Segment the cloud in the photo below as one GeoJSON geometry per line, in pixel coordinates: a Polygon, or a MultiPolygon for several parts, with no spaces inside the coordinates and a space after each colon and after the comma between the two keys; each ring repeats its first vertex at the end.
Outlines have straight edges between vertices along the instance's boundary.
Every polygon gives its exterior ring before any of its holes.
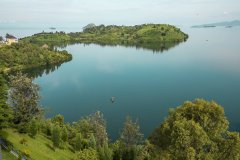
{"type": "Polygon", "coordinates": [[[222,19],[222,14],[227,15],[234,13],[234,17],[240,18],[239,7],[240,9],[240,0],[210,0],[148,0],[100,0],[38,0],[1,0],[0,11],[0,21],[6,21],[13,20],[20,22],[41,22],[45,23],[54,22],[60,22],[64,23],[71,22],[79,22],[84,24],[90,22],[112,24],[125,24],[146,23],[153,22],[157,23],[161,22],[172,23],[203,23],[199,21],[213,21],[222,19]],[[195,16],[197,12],[199,16],[195,16]]]}
{"type": "Polygon", "coordinates": [[[223,12],[224,15],[228,15],[230,13],[226,11],[223,12]]]}

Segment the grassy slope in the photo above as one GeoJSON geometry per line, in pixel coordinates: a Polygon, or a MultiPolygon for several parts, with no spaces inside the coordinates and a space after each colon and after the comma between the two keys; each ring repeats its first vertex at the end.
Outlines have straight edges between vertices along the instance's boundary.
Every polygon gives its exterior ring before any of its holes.
{"type": "Polygon", "coordinates": [[[1,135],[8,139],[13,145],[14,147],[15,148],[22,151],[26,150],[30,151],[31,158],[35,160],[70,160],[74,158],[75,158],[75,154],[68,149],[57,149],[54,151],[48,146],[52,146],[52,141],[42,135],[38,134],[35,139],[32,138],[25,134],[21,134],[16,131],[15,131],[12,129],[6,129],[2,131],[1,130],[1,135]],[[27,140],[27,144],[26,145],[20,144],[19,140],[23,139],[23,138],[27,140]]]}
{"type": "Polygon", "coordinates": [[[2,160],[17,160],[17,158],[10,153],[4,150],[2,150],[2,160]]]}

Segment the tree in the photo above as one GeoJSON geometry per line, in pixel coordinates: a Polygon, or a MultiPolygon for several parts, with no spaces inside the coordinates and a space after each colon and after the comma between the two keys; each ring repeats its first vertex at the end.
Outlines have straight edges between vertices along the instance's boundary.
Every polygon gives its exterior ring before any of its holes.
{"type": "Polygon", "coordinates": [[[68,132],[66,127],[63,127],[62,132],[62,140],[63,142],[67,142],[68,140],[68,132]]]}
{"type": "Polygon", "coordinates": [[[122,158],[122,149],[120,143],[120,141],[118,140],[114,142],[111,147],[113,151],[113,160],[121,160],[122,158]]]}
{"type": "Polygon", "coordinates": [[[80,153],[77,154],[77,158],[74,160],[99,160],[98,156],[97,151],[91,148],[87,149],[84,149],[78,152],[80,153]]]}
{"type": "Polygon", "coordinates": [[[75,140],[75,144],[74,147],[76,151],[78,151],[82,149],[83,147],[83,142],[82,144],[83,139],[81,133],[78,133],[76,136],[75,140]]]}
{"type": "Polygon", "coordinates": [[[189,101],[180,106],[175,109],[171,109],[167,118],[160,127],[153,132],[149,138],[150,142],[166,153],[167,152],[171,155],[171,159],[184,159],[188,160],[193,159],[215,159],[219,160],[224,159],[239,159],[239,151],[240,143],[238,134],[230,133],[227,131],[229,123],[225,117],[223,108],[215,102],[211,102],[200,99],[190,102],[189,101]]]}
{"type": "Polygon", "coordinates": [[[55,147],[59,147],[61,142],[61,130],[59,126],[54,126],[53,129],[52,134],[52,138],[53,146],[55,147]]]}
{"type": "MultiPolygon", "coordinates": [[[[137,148],[137,158],[135,159],[140,160],[148,160],[153,159],[151,156],[152,152],[153,154],[154,148],[152,144],[149,144],[151,143],[147,140],[146,140],[143,145],[138,145],[137,148]]],[[[161,158],[157,158],[155,159],[159,159],[161,158]]]]}
{"type": "Polygon", "coordinates": [[[106,129],[106,122],[104,118],[103,119],[103,114],[99,111],[95,113],[90,115],[89,118],[89,123],[93,132],[94,136],[96,140],[97,145],[100,146],[104,146],[102,145],[106,142],[108,142],[108,137],[106,129]]]}
{"type": "Polygon", "coordinates": [[[26,127],[27,125],[33,117],[36,117],[40,115],[42,111],[38,105],[39,99],[40,99],[39,94],[39,87],[38,85],[33,83],[33,79],[29,78],[25,75],[21,73],[18,73],[14,76],[10,76],[10,88],[11,86],[10,93],[10,104],[12,105],[14,113],[14,123],[19,126],[18,127],[20,132],[26,132],[26,127]]]}
{"type": "Polygon", "coordinates": [[[89,118],[83,118],[81,119],[77,122],[73,124],[73,127],[79,131],[77,132],[80,132],[84,138],[89,138],[93,132],[92,126],[90,125],[89,118]]]}
{"type": "Polygon", "coordinates": [[[96,142],[95,138],[93,134],[90,135],[89,143],[89,147],[94,148],[92,149],[96,149],[96,142]]]}
{"type": "Polygon", "coordinates": [[[228,159],[239,160],[240,158],[240,138],[239,133],[235,132],[228,132],[224,135],[224,139],[221,140],[220,151],[221,151],[219,155],[218,154],[218,159],[228,159]]]}
{"type": "Polygon", "coordinates": [[[2,75],[0,73],[0,129],[7,127],[8,127],[8,126],[11,121],[13,117],[13,113],[12,108],[11,109],[7,103],[7,92],[8,86],[7,88],[6,82],[2,75]]]}
{"type": "Polygon", "coordinates": [[[64,123],[64,116],[59,114],[57,115],[56,116],[52,118],[52,122],[57,125],[62,126],[64,123]]]}
{"type": "MultiPolygon", "coordinates": [[[[120,136],[120,144],[119,142],[120,147],[119,147],[121,154],[122,159],[127,160],[136,160],[138,152],[138,145],[143,143],[143,134],[140,133],[140,127],[137,121],[133,122],[131,118],[132,117],[127,117],[123,127],[122,132],[120,136]]],[[[116,151],[115,154],[116,156],[116,151]]]]}
{"type": "Polygon", "coordinates": [[[120,139],[127,147],[135,145],[141,144],[143,139],[143,135],[144,134],[140,133],[140,127],[137,121],[135,122],[134,123],[130,117],[127,117],[123,127],[120,139]]]}
{"type": "Polygon", "coordinates": [[[38,126],[37,121],[34,117],[30,122],[29,129],[29,134],[32,138],[36,138],[34,137],[36,136],[38,131],[38,126]]]}
{"type": "Polygon", "coordinates": [[[101,147],[99,147],[98,151],[99,155],[99,159],[102,160],[112,160],[113,154],[113,152],[111,148],[109,148],[107,142],[104,142],[103,146],[101,147]]]}

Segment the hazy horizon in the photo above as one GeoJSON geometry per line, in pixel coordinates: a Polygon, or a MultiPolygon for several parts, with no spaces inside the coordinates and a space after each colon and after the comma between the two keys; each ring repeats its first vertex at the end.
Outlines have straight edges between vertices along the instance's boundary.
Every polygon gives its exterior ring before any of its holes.
{"type": "Polygon", "coordinates": [[[225,21],[230,21],[240,19],[240,1],[234,0],[214,0],[210,1],[204,0],[193,0],[189,1],[185,0],[133,0],[130,1],[124,0],[101,0],[103,1],[91,0],[88,1],[82,0],[20,0],[22,1],[15,0],[1,0],[0,11],[0,24],[17,24],[15,23],[26,25],[40,24],[45,25],[63,25],[68,26],[68,24],[75,25],[92,23],[99,24],[103,24],[130,25],[146,23],[165,23],[177,25],[193,25],[225,21]]]}

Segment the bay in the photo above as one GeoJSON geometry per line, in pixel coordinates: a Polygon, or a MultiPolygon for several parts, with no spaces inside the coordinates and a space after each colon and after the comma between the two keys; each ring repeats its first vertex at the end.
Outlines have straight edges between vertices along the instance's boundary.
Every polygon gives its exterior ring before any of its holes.
{"type": "MultiPolygon", "coordinates": [[[[111,139],[115,139],[119,136],[124,120],[128,115],[139,120],[142,132],[147,136],[162,122],[167,115],[169,107],[175,107],[182,104],[185,100],[193,100],[196,98],[202,98],[215,101],[224,107],[226,115],[230,122],[230,130],[240,131],[240,123],[239,119],[240,111],[239,105],[240,101],[240,27],[226,28],[221,27],[211,28],[187,28],[183,27],[182,30],[190,36],[187,42],[178,45],[162,52],[158,52],[140,48],[119,46],[101,46],[94,44],[87,45],[81,44],[70,45],[64,48],[73,55],[73,60],[60,66],[51,72],[46,73],[35,79],[35,82],[41,86],[41,105],[50,109],[46,117],[51,117],[57,114],[63,114],[66,121],[72,122],[99,110],[103,113],[107,121],[108,131],[111,139]],[[114,103],[110,102],[111,97],[116,97],[114,103]]],[[[15,34],[24,30],[26,35],[31,35],[41,29],[29,31],[22,29],[19,31],[16,27],[14,30],[15,34]]],[[[10,30],[6,29],[0,31],[1,35],[10,30]]],[[[66,30],[71,31],[71,28],[66,30]]]]}

